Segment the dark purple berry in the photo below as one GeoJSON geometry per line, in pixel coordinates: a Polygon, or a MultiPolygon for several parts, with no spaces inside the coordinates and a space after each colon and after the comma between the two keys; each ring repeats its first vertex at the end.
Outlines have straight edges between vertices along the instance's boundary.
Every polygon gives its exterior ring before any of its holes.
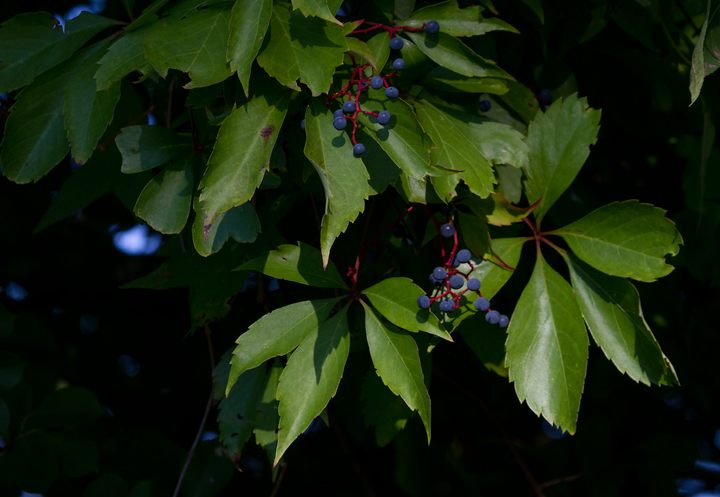
{"type": "Polygon", "coordinates": [[[509,322],[509,318],[505,315],[500,315],[498,324],[500,328],[505,328],[508,326],[509,322]]]}
{"type": "Polygon", "coordinates": [[[485,317],[486,321],[490,324],[494,325],[499,323],[500,317],[500,315],[498,311],[492,311],[488,312],[485,317]]]}
{"type": "Polygon", "coordinates": [[[378,252],[374,251],[367,251],[365,255],[365,260],[370,263],[374,263],[378,260],[379,256],[378,252]]]}
{"type": "Polygon", "coordinates": [[[394,87],[388,87],[385,92],[386,96],[389,98],[393,99],[398,97],[399,95],[399,91],[394,87]]]}
{"type": "Polygon", "coordinates": [[[457,253],[457,257],[458,261],[462,263],[466,263],[470,261],[472,255],[470,251],[466,249],[462,249],[457,253]]]}
{"type": "Polygon", "coordinates": [[[402,39],[397,37],[393,37],[390,41],[389,45],[392,50],[399,50],[403,48],[404,43],[402,39]]]}
{"type": "Polygon", "coordinates": [[[449,280],[449,284],[451,288],[456,289],[457,289],[461,288],[464,284],[465,280],[464,279],[461,275],[457,274],[452,276],[449,280]]]}
{"type": "Polygon", "coordinates": [[[342,118],[344,117],[344,113],[342,109],[339,109],[334,112],[334,119],[342,118]]]}
{"type": "Polygon", "coordinates": [[[488,100],[481,100],[479,103],[479,107],[480,111],[484,112],[488,112],[491,108],[491,102],[488,100]]]}
{"type": "Polygon", "coordinates": [[[552,102],[552,92],[548,89],[545,89],[541,90],[538,96],[538,100],[542,103],[544,104],[548,104],[552,102]]]}
{"type": "Polygon", "coordinates": [[[490,303],[488,299],[483,297],[479,297],[481,298],[476,299],[474,305],[477,311],[486,311],[489,309],[490,303]]]}
{"type": "Polygon", "coordinates": [[[417,302],[419,308],[423,309],[427,309],[430,307],[431,303],[429,297],[426,295],[422,295],[418,297],[417,302]]]}
{"type": "Polygon", "coordinates": [[[467,288],[472,291],[476,291],[480,289],[481,285],[481,281],[476,278],[469,278],[467,282],[467,288]]]}
{"type": "Polygon", "coordinates": [[[377,119],[378,124],[384,125],[388,124],[391,117],[391,115],[388,111],[384,110],[379,112],[377,119]]]}
{"type": "Polygon", "coordinates": [[[443,281],[447,277],[447,273],[445,269],[441,267],[436,267],[433,271],[433,276],[438,280],[443,281]]]}
{"type": "Polygon", "coordinates": [[[337,130],[342,130],[346,128],[347,124],[347,120],[343,118],[338,118],[334,120],[333,125],[337,130]]]}
{"type": "Polygon", "coordinates": [[[542,105],[540,108],[543,113],[545,113],[549,106],[550,105],[542,105]]]}
{"type": "Polygon", "coordinates": [[[441,280],[436,279],[432,273],[429,277],[429,279],[432,285],[435,286],[439,285],[441,282],[441,280]]]}
{"type": "Polygon", "coordinates": [[[361,143],[357,143],[353,148],[353,153],[358,156],[363,154],[365,150],[365,146],[361,143]]]}
{"type": "Polygon", "coordinates": [[[425,31],[429,34],[435,34],[439,32],[439,24],[436,20],[432,20],[425,24],[425,31]]]}
{"type": "Polygon", "coordinates": [[[343,109],[342,107],[343,112],[347,113],[351,113],[355,112],[356,108],[356,103],[352,101],[348,101],[343,104],[343,109]]]}
{"type": "Polygon", "coordinates": [[[379,76],[374,76],[371,80],[371,87],[376,90],[377,90],[383,87],[384,83],[383,79],[379,76]]]}
{"type": "Polygon", "coordinates": [[[439,307],[440,311],[447,313],[452,311],[453,307],[453,301],[451,300],[445,300],[440,303],[439,307]]]}
{"type": "Polygon", "coordinates": [[[304,118],[301,122],[301,129],[305,131],[306,121],[304,118]]]}
{"type": "Polygon", "coordinates": [[[451,262],[451,265],[456,268],[458,268],[460,265],[461,264],[457,257],[454,257],[451,262]]]}
{"type": "Polygon", "coordinates": [[[446,217],[450,217],[452,215],[453,211],[453,209],[451,205],[446,205],[442,207],[439,212],[444,216],[446,217]]]}
{"type": "Polygon", "coordinates": [[[399,58],[393,62],[393,68],[398,71],[403,69],[405,67],[405,63],[403,59],[399,58]]]}
{"type": "Polygon", "coordinates": [[[447,238],[452,237],[455,233],[455,229],[453,225],[449,223],[445,223],[447,224],[442,225],[440,229],[440,232],[443,237],[447,238]]]}

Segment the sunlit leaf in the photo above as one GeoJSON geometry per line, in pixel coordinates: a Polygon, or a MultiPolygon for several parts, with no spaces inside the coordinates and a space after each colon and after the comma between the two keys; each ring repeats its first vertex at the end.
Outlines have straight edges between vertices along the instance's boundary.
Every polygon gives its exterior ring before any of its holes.
{"type": "Polygon", "coordinates": [[[189,156],[184,160],[178,160],[165,168],[152,179],[143,190],[138,199],[133,212],[155,230],[167,234],[180,233],[187,222],[192,201],[193,187],[193,157],[189,156]]]}
{"type": "Polygon", "coordinates": [[[246,95],[249,96],[249,82],[252,64],[259,51],[266,36],[272,11],[272,0],[243,0],[236,1],[232,9],[229,25],[230,30],[227,53],[227,57],[231,71],[236,71],[246,95]]]}
{"type": "Polygon", "coordinates": [[[205,231],[203,224],[203,218],[201,210],[196,200],[195,209],[198,214],[193,223],[192,229],[193,243],[199,254],[206,257],[219,251],[228,240],[232,238],[239,243],[253,243],[261,229],[260,222],[256,213],[250,204],[246,202],[223,213],[219,216],[209,230],[205,231]]]}

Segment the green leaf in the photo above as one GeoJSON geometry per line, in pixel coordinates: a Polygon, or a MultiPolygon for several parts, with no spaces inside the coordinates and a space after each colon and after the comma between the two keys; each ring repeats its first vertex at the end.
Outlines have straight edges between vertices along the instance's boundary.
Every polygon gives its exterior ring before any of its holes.
{"type": "MultiPolygon", "coordinates": [[[[130,32],[127,27],[124,34],[112,44],[99,62],[100,67],[96,67],[95,77],[98,91],[109,89],[133,71],[139,71],[144,77],[155,72],[151,63],[145,58],[144,49],[144,41],[149,32],[159,27],[154,23],[146,25],[139,29],[130,32]]],[[[157,16],[151,16],[156,20],[157,16]]]]}
{"type": "Polygon", "coordinates": [[[384,31],[375,35],[366,42],[367,47],[371,50],[377,69],[380,70],[384,67],[388,60],[390,55],[390,49],[389,45],[388,34],[384,31]]]}
{"type": "Polygon", "coordinates": [[[541,22],[541,24],[544,24],[544,13],[542,5],[542,0],[521,0],[537,15],[541,22]]]}
{"type": "Polygon", "coordinates": [[[691,106],[699,96],[706,75],[705,52],[705,38],[710,18],[711,0],[707,0],[706,15],[696,44],[693,51],[692,58],[692,62],[690,70],[690,82],[689,86],[691,97],[691,106]]]}
{"type": "Polygon", "coordinates": [[[527,177],[524,183],[526,196],[531,204],[541,200],[535,211],[535,216],[539,223],[550,208],[565,190],[569,187],[590,153],[589,146],[596,142],[601,112],[588,107],[586,98],[578,98],[577,94],[573,94],[563,101],[557,101],[550,106],[544,114],[538,114],[528,129],[528,136],[526,142],[529,148],[529,162],[526,169],[527,177]]]}
{"type": "Polygon", "coordinates": [[[181,493],[183,497],[213,497],[221,493],[227,485],[236,471],[232,460],[220,448],[217,440],[199,442],[189,465],[181,487],[181,493]]]}
{"type": "Polygon", "coordinates": [[[0,467],[0,477],[5,485],[15,485],[27,492],[37,493],[44,492],[51,486],[57,477],[59,472],[57,456],[52,449],[52,441],[50,435],[41,430],[33,430],[26,433],[17,439],[11,448],[6,449],[3,455],[3,463],[0,467]]]}
{"type": "Polygon", "coordinates": [[[250,243],[254,242],[261,230],[260,220],[250,203],[246,202],[221,214],[206,233],[203,224],[203,217],[196,201],[196,216],[192,228],[192,233],[194,246],[200,255],[206,257],[219,251],[231,237],[239,243],[250,243]]]}
{"type": "Polygon", "coordinates": [[[83,492],[83,497],[127,497],[128,489],[126,482],[120,477],[111,473],[103,473],[86,486],[83,492]]]}
{"type": "Polygon", "coordinates": [[[666,211],[648,204],[643,204],[635,200],[622,202],[614,202],[595,210],[583,218],[559,230],[551,232],[565,239],[575,254],[582,260],[606,274],[651,282],[670,273],[674,268],[665,262],[665,255],[675,256],[679,251],[679,245],[683,243],[681,235],[672,221],[664,217],[666,211]]]}
{"type": "MultiPolygon", "coordinates": [[[[508,92],[501,95],[499,99],[519,115],[526,124],[534,120],[540,109],[539,102],[535,96],[534,92],[521,83],[514,81],[507,81],[508,92]]],[[[499,109],[499,105],[492,104],[496,108],[484,114],[488,117],[510,124],[503,119],[498,119],[499,116],[494,115],[499,109]]]]}
{"type": "Polygon", "coordinates": [[[490,77],[508,79],[514,79],[494,63],[481,57],[459,40],[450,35],[444,33],[430,34],[423,32],[404,32],[424,54],[438,64],[450,70],[465,76],[490,77]]]}
{"type": "Polygon", "coordinates": [[[678,383],[673,367],[664,355],[644,318],[637,289],[626,279],[607,275],[583,263],[572,254],[562,253],[568,266],[575,296],[579,304],[588,327],[594,339],[620,371],[627,374],[636,381],[646,384],[670,385],[678,383]]]}
{"type": "Polygon", "coordinates": [[[289,6],[281,3],[274,4],[270,25],[270,38],[257,58],[258,64],[285,86],[299,91],[298,80],[307,85],[314,97],[328,92],[332,81],[332,77],[336,67],[343,63],[343,55],[347,49],[343,28],[315,17],[305,18],[299,10],[291,12],[289,6]]]}
{"type": "Polygon", "coordinates": [[[256,443],[266,450],[271,463],[272,463],[276,449],[278,436],[277,429],[279,421],[278,406],[278,402],[275,397],[281,374],[283,370],[282,362],[280,358],[275,358],[267,374],[267,380],[265,389],[260,398],[255,415],[255,421],[254,432],[256,443]]]}
{"type": "Polygon", "coordinates": [[[0,302],[0,338],[4,338],[11,334],[13,329],[16,316],[8,311],[0,302]]]}
{"type": "Polygon", "coordinates": [[[574,434],[587,366],[589,344],[580,309],[573,298],[571,286],[545,262],[540,252],[531,278],[517,304],[508,329],[506,365],[509,371],[509,378],[514,384],[520,402],[527,401],[528,406],[538,415],[542,415],[555,426],[574,434]]]}
{"type": "Polygon", "coordinates": [[[66,132],[63,125],[63,112],[65,88],[69,83],[76,68],[103,45],[96,44],[78,53],[66,62],[46,72],[37,78],[19,94],[6,122],[0,157],[3,167],[3,174],[10,180],[20,184],[39,180],[66,156],[70,148],[66,132]]]}
{"type": "Polygon", "coordinates": [[[459,324],[457,330],[473,352],[487,369],[494,372],[500,376],[507,377],[508,373],[505,363],[505,343],[507,336],[504,330],[495,325],[489,324],[485,319],[484,315],[480,313],[475,314],[466,319],[459,324]]]}
{"type": "Polygon", "coordinates": [[[259,367],[246,372],[234,381],[234,385],[227,384],[226,397],[220,401],[218,418],[219,434],[220,441],[227,447],[231,456],[241,455],[243,446],[250,438],[252,434],[259,403],[264,393],[267,382],[266,367],[259,367]]]}
{"type": "Polygon", "coordinates": [[[397,25],[413,28],[420,28],[429,21],[434,20],[438,22],[441,32],[456,36],[472,36],[479,35],[496,30],[501,30],[519,33],[515,28],[495,18],[491,19],[484,19],[481,14],[482,8],[478,6],[473,6],[460,10],[457,0],[449,0],[420,9],[402,21],[397,25]]]}
{"type": "Polygon", "coordinates": [[[129,174],[141,172],[163,164],[172,159],[182,154],[189,154],[192,146],[184,139],[172,131],[162,126],[137,125],[123,128],[121,133],[115,139],[116,144],[122,155],[122,172],[129,174]]]}
{"type": "Polygon", "coordinates": [[[304,152],[315,168],[323,184],[326,198],[325,210],[323,215],[320,236],[323,267],[327,266],[332,245],[338,236],[346,230],[350,222],[354,222],[360,212],[364,211],[365,201],[369,196],[368,181],[370,177],[361,160],[353,155],[353,146],[347,134],[334,128],[332,113],[320,99],[312,99],[305,113],[306,121],[305,129],[307,137],[304,152]]]}
{"type": "Polygon", "coordinates": [[[226,55],[228,44],[231,9],[229,4],[209,7],[195,12],[183,19],[151,31],[145,39],[144,50],[145,56],[152,64],[160,75],[165,78],[170,68],[178,69],[189,74],[191,81],[183,87],[189,89],[207,86],[223,81],[234,73],[226,61],[226,55]]]}
{"type": "MultiPolygon", "coordinates": [[[[3,55],[0,67],[0,94],[12,91],[29,84],[38,76],[52,68],[58,66],[99,32],[120,22],[85,12],[67,22],[65,36],[61,28],[55,28],[57,22],[50,14],[43,12],[21,14],[3,23],[3,28],[0,32],[0,51],[3,55]]],[[[63,71],[55,71],[56,74],[63,71]]]]}
{"type": "Polygon", "coordinates": [[[400,173],[399,169],[377,142],[370,138],[368,134],[364,132],[362,128],[358,128],[356,134],[357,141],[365,145],[366,149],[362,156],[362,160],[370,177],[368,182],[369,188],[368,195],[373,195],[383,193],[388,186],[395,183],[400,173]]]}
{"type": "Polygon", "coordinates": [[[98,61],[106,53],[105,49],[100,49],[84,61],[77,69],[65,89],[65,100],[63,108],[64,124],[71,147],[71,153],[76,162],[81,165],[88,161],[100,139],[113,119],[115,108],[120,98],[120,85],[116,85],[106,90],[98,90],[96,82],[93,78],[96,71],[98,61]]]}
{"type": "Polygon", "coordinates": [[[457,93],[486,93],[502,95],[508,92],[508,88],[506,80],[494,78],[483,78],[467,77],[452,71],[440,65],[428,73],[424,78],[422,82],[424,86],[438,90],[457,93]]]}
{"type": "Polygon", "coordinates": [[[452,342],[450,335],[440,327],[437,317],[427,309],[420,309],[417,304],[418,297],[426,293],[408,278],[395,277],[397,278],[387,278],[367,289],[363,290],[362,294],[366,295],[370,302],[384,317],[397,326],[411,332],[423,331],[452,342]]]}
{"type": "Polygon", "coordinates": [[[29,414],[26,424],[27,428],[63,428],[67,430],[73,430],[80,426],[96,422],[102,415],[103,411],[96,396],[89,390],[79,387],[69,387],[56,391],[45,399],[41,403],[34,411],[29,414]]]}
{"type": "Polygon", "coordinates": [[[293,9],[300,10],[305,17],[311,16],[315,16],[325,20],[342,26],[342,23],[335,18],[335,12],[338,10],[331,11],[326,0],[292,0],[293,9]]]}
{"type": "Polygon", "coordinates": [[[125,30],[127,32],[131,32],[135,30],[145,26],[149,23],[157,19],[155,13],[165,5],[170,0],[156,0],[144,10],[143,10],[142,14],[131,23],[125,30]]]}
{"type": "Polygon", "coordinates": [[[98,472],[98,449],[95,443],[90,439],[84,436],[68,433],[56,433],[51,436],[54,450],[59,455],[58,459],[61,471],[67,476],[74,478],[80,477],[92,472],[98,472]]]}
{"type": "Polygon", "coordinates": [[[280,379],[276,396],[279,401],[279,409],[280,419],[277,450],[274,462],[275,466],[291,444],[327,406],[331,398],[336,394],[350,349],[350,336],[347,318],[347,307],[310,333],[290,357],[280,379]]]}
{"type": "Polygon", "coordinates": [[[511,203],[515,204],[520,202],[522,194],[522,169],[505,164],[498,164],[495,168],[498,181],[497,192],[507,198],[511,203]]]}
{"type": "Polygon", "coordinates": [[[428,175],[444,174],[430,168],[430,150],[433,145],[431,139],[423,130],[410,106],[400,98],[396,99],[372,98],[361,104],[363,110],[377,113],[386,109],[391,115],[390,123],[383,125],[378,124],[376,118],[363,113],[357,115],[358,122],[364,127],[364,131],[380,146],[399,168],[409,176],[419,180],[428,175]]]}
{"type": "Polygon", "coordinates": [[[212,153],[208,162],[208,166],[199,186],[202,191],[199,201],[203,202],[204,229],[208,231],[219,215],[233,207],[240,205],[250,200],[256,189],[260,184],[270,161],[270,157],[288,108],[288,92],[282,91],[254,97],[247,103],[233,112],[222,124],[212,153]]]}
{"type": "Polygon", "coordinates": [[[417,346],[414,340],[403,331],[390,324],[384,323],[380,315],[374,310],[361,301],[365,310],[365,329],[371,357],[378,374],[393,393],[400,396],[411,410],[417,410],[425,426],[429,444],[431,436],[431,411],[430,398],[425,384],[417,346]]]}
{"type": "Polygon", "coordinates": [[[406,203],[419,203],[426,204],[443,202],[438,195],[431,181],[424,179],[419,180],[411,177],[401,172],[398,179],[394,185],[396,190],[400,193],[406,203]]]}
{"type": "Polygon", "coordinates": [[[239,0],[233,5],[229,26],[230,32],[227,53],[227,57],[231,71],[236,71],[247,97],[249,97],[249,83],[252,64],[259,52],[269,27],[272,10],[272,0],[239,0]]]}
{"type": "Polygon", "coordinates": [[[460,201],[463,205],[467,205],[473,212],[490,224],[497,226],[508,226],[513,223],[520,222],[532,212],[536,205],[525,207],[517,207],[513,205],[504,197],[497,193],[493,193],[488,198],[482,199],[473,196],[469,196],[460,201]]]}
{"type": "Polygon", "coordinates": [[[298,246],[290,245],[282,245],[276,250],[271,251],[264,255],[250,261],[235,269],[242,270],[259,271],[270,276],[316,287],[331,288],[347,288],[335,266],[331,262],[324,270],[321,252],[310,245],[299,242],[298,246]]]}
{"type": "Polygon", "coordinates": [[[359,56],[367,61],[375,71],[377,73],[381,73],[382,67],[377,67],[373,52],[368,45],[354,37],[347,37],[346,40],[349,52],[359,56]]]}
{"type": "Polygon", "coordinates": [[[452,176],[438,177],[433,178],[433,184],[441,197],[447,201],[456,196],[454,189],[461,178],[472,192],[481,197],[486,197],[492,192],[495,179],[492,167],[484,157],[479,142],[476,138],[476,127],[484,126],[479,119],[469,115],[455,116],[446,112],[427,101],[421,100],[416,102],[415,106],[421,126],[427,131],[437,147],[431,151],[431,164],[461,172],[452,176]]]}
{"type": "Polygon", "coordinates": [[[155,230],[165,234],[180,233],[186,224],[191,206],[193,189],[193,155],[184,160],[178,160],[166,167],[147,184],[140,195],[134,209],[134,213],[139,217],[144,220],[155,230]]]}
{"type": "Polygon", "coordinates": [[[25,363],[16,355],[10,352],[0,351],[0,391],[11,389],[19,383],[22,378],[22,374],[25,363]]]}
{"type": "Polygon", "coordinates": [[[376,442],[381,447],[387,445],[395,436],[398,432],[404,428],[408,420],[413,414],[401,397],[397,396],[387,387],[383,383],[373,368],[366,374],[362,389],[361,398],[364,402],[363,412],[365,416],[365,424],[369,427],[375,427],[376,442]]]}
{"type": "Polygon", "coordinates": [[[296,347],[314,330],[324,322],[339,299],[338,298],[300,302],[282,307],[264,316],[254,323],[236,340],[237,346],[234,350],[227,386],[227,392],[231,388],[238,377],[245,371],[257,367],[269,359],[277,356],[286,355],[296,347]]]}

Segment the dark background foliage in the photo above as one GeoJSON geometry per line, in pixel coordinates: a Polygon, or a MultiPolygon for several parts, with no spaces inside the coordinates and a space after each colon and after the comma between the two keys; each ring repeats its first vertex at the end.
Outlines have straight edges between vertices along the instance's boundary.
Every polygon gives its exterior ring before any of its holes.
{"type": "MultiPolygon", "coordinates": [[[[611,201],[635,199],[663,207],[678,224],[685,241],[672,274],[653,284],[638,284],[645,316],[675,367],[682,386],[647,388],[620,374],[593,343],[576,436],[561,436],[518,401],[508,380],[486,370],[462,341],[438,348],[430,393],[433,400],[433,442],[428,448],[419,417],[414,416],[392,444],[378,449],[372,432],[364,427],[357,396],[360,386],[343,382],[330,410],[331,429],[320,423],[289,450],[279,495],[533,495],[533,487],[507,446],[510,441],[546,495],[674,495],[694,477],[712,491],[720,482],[719,377],[716,365],[720,347],[716,314],[718,306],[718,184],[708,180],[702,206],[699,191],[699,146],[705,111],[716,117],[717,82],[711,76],[705,83],[702,99],[690,107],[688,58],[692,49],[680,33],[702,23],[705,5],[699,1],[663,2],[661,19],[653,19],[636,1],[544,1],[544,24],[519,0],[494,1],[502,18],[523,34],[500,32],[477,39],[476,51],[493,59],[535,93],[543,88],[576,90],[602,112],[600,136],[584,168],[548,216],[547,226],[560,227],[611,201]],[[598,8],[602,13],[602,29],[588,41],[580,42],[598,8]]],[[[159,255],[125,255],[113,245],[113,233],[136,226],[137,220],[116,196],[108,193],[72,217],[34,235],[33,231],[59,186],[74,172],[68,159],[35,186],[0,180],[0,302],[16,317],[12,334],[0,340],[0,349],[15,353],[26,362],[23,390],[7,394],[12,411],[25,412],[63,383],[89,388],[99,398],[104,414],[99,421],[80,430],[99,447],[99,472],[117,474],[131,489],[142,480],[152,481],[150,495],[170,495],[202,417],[212,379],[204,333],[187,334],[191,327],[187,287],[167,290],[122,290],[118,287],[154,270],[178,237],[167,237],[159,255]]],[[[240,332],[265,312],[262,297],[254,287],[233,299],[230,315],[212,325],[212,345],[216,359],[231,346],[240,332]]],[[[221,495],[270,495],[274,487],[265,453],[250,442],[221,495]]],[[[278,225],[285,238],[316,244],[317,233],[305,230],[314,210],[305,198],[278,225]]],[[[26,11],[66,12],[75,1],[7,1],[0,10],[0,21],[26,11]]],[[[60,477],[45,496],[78,495],[98,476],[94,472],[81,478],[60,477]]],[[[511,310],[531,272],[528,263],[495,300],[511,310]]],[[[189,479],[203,471],[201,464],[211,464],[216,440],[202,442],[189,479]]],[[[152,100],[146,85],[132,88],[140,110],[152,100]]],[[[126,20],[121,2],[108,2],[104,16],[126,20]]],[[[21,470],[39,478],[50,467],[39,461],[21,470]]],[[[351,354],[346,369],[364,371],[367,363],[351,354]]],[[[351,264],[341,245],[337,245],[338,268],[351,264]]],[[[347,235],[349,248],[364,220],[363,214],[347,235]]],[[[15,496],[21,489],[0,483],[0,495],[15,496]]],[[[213,408],[205,430],[218,432],[213,408]]],[[[227,472],[218,462],[212,471],[227,472]]]]}

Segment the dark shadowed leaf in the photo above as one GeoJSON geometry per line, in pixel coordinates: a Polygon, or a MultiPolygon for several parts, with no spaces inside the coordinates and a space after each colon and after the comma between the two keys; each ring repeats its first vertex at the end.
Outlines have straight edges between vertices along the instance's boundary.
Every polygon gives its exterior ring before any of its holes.
{"type": "Polygon", "coordinates": [[[178,159],[158,173],[145,187],[139,197],[133,212],[139,217],[144,220],[155,230],[167,234],[180,233],[184,227],[188,218],[192,200],[193,178],[193,155],[184,160],[178,159]]]}
{"type": "Polygon", "coordinates": [[[480,313],[476,313],[460,323],[457,330],[473,352],[487,369],[494,372],[503,377],[507,377],[508,373],[505,363],[505,343],[507,336],[504,330],[495,325],[492,325],[487,322],[484,315],[480,313]]]}
{"type": "MultiPolygon", "coordinates": [[[[130,32],[126,29],[125,33],[112,44],[99,62],[95,75],[98,90],[105,90],[115,85],[124,77],[134,71],[139,71],[144,77],[155,72],[151,63],[145,58],[144,49],[144,41],[149,32],[158,27],[154,24],[147,24],[141,28],[130,32]]],[[[157,20],[155,15],[152,20],[157,20]]]]}
{"type": "Polygon", "coordinates": [[[147,170],[163,164],[177,156],[191,153],[191,146],[186,139],[182,138],[174,132],[162,126],[138,125],[123,128],[121,133],[114,139],[122,155],[122,173],[135,173],[147,170]]]}
{"type": "Polygon", "coordinates": [[[428,6],[418,10],[398,24],[413,28],[421,28],[426,23],[432,20],[438,21],[440,32],[456,36],[474,36],[497,30],[509,31],[519,33],[516,29],[504,22],[496,18],[484,19],[481,14],[482,8],[478,6],[473,6],[460,10],[457,0],[449,0],[437,4],[428,6]]]}
{"type": "Polygon", "coordinates": [[[225,487],[231,479],[236,470],[233,463],[221,449],[217,440],[199,442],[182,484],[181,489],[183,497],[212,497],[219,494],[225,487]]]}
{"type": "Polygon", "coordinates": [[[193,243],[199,254],[206,257],[219,251],[228,240],[232,238],[239,243],[251,243],[255,241],[261,230],[260,222],[255,211],[249,203],[244,203],[221,214],[207,232],[204,229],[202,216],[196,202],[196,216],[192,228],[193,243]]]}
{"type": "Polygon", "coordinates": [[[491,78],[480,78],[463,76],[444,67],[439,66],[428,73],[423,80],[423,84],[428,87],[438,90],[459,93],[487,93],[501,95],[505,94],[508,90],[507,81],[503,79],[491,78]]]}
{"type": "Polygon", "coordinates": [[[83,425],[93,423],[102,416],[103,411],[96,396],[89,390],[79,387],[68,387],[53,393],[41,402],[35,410],[29,414],[26,425],[35,428],[60,428],[71,430],[83,425]]]}
{"type": "Polygon", "coordinates": [[[380,447],[387,445],[406,424],[408,420],[413,414],[401,397],[395,395],[382,381],[373,368],[366,374],[362,389],[361,399],[365,402],[363,410],[366,426],[375,428],[375,438],[377,443],[380,447]]]}

